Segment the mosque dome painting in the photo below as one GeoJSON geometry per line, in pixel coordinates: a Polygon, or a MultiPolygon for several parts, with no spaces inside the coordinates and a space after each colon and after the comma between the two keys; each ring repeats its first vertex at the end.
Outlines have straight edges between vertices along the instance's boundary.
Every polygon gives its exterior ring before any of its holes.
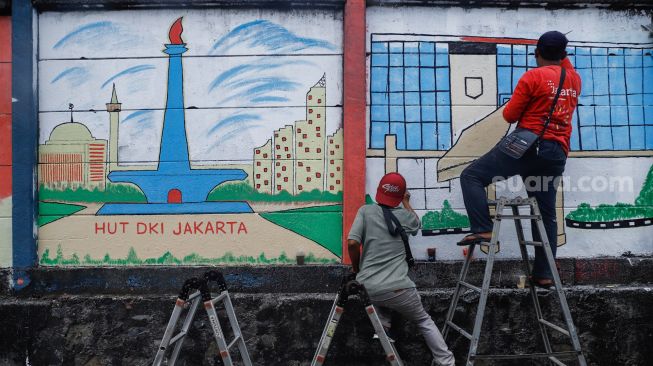
{"type": "Polygon", "coordinates": [[[82,123],[74,122],[71,115],[71,121],[56,126],[52,131],[47,141],[39,147],[39,183],[51,188],[80,188],[93,189],[98,188],[103,189],[106,183],[106,175],[105,166],[107,146],[107,141],[94,138],[88,128],[82,123]]]}

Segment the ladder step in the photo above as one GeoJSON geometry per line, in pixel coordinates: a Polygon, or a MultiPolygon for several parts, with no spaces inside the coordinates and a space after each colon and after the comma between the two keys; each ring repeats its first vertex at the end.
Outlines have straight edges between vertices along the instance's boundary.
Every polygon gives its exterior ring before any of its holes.
{"type": "Polygon", "coordinates": [[[450,327],[458,332],[465,337],[470,340],[472,339],[472,336],[470,334],[460,327],[452,322],[453,321],[447,321],[447,323],[450,327]]]}
{"type": "Polygon", "coordinates": [[[187,333],[183,331],[180,332],[180,333],[175,336],[169,341],[169,345],[173,344],[177,341],[184,337],[187,333]]]}
{"type": "MultiPolygon", "coordinates": [[[[503,202],[504,207],[521,206],[530,206],[532,205],[532,201],[528,199],[525,199],[521,198],[523,199],[508,200],[503,202]]],[[[490,206],[494,206],[498,205],[499,201],[497,200],[488,200],[488,205],[490,206]]]]}
{"type": "Polygon", "coordinates": [[[519,243],[522,245],[528,245],[532,246],[539,247],[543,246],[543,243],[540,241],[523,241],[519,243]]]}
{"type": "Polygon", "coordinates": [[[553,356],[552,356],[548,358],[551,361],[555,364],[559,366],[567,366],[566,364],[562,362],[557,358],[553,356]]]}
{"type": "Polygon", "coordinates": [[[238,336],[232,340],[227,347],[228,350],[232,348],[238,341],[242,339],[242,337],[240,336],[238,336]]]}
{"type": "Polygon", "coordinates": [[[555,359],[557,360],[552,362],[561,362],[555,357],[576,357],[577,353],[574,351],[564,351],[560,352],[543,353],[521,354],[501,354],[479,355],[475,355],[471,357],[474,359],[486,359],[499,360],[522,359],[535,359],[544,358],[555,359]]]}
{"type": "Polygon", "coordinates": [[[219,301],[223,300],[227,295],[227,293],[226,291],[220,294],[220,295],[216,297],[211,300],[213,304],[215,304],[219,301]]]}
{"type": "Polygon", "coordinates": [[[540,323],[549,327],[569,337],[570,335],[570,333],[566,330],[557,325],[554,324],[543,319],[539,319],[539,321],[540,323]]]}
{"type": "Polygon", "coordinates": [[[480,293],[481,292],[481,288],[478,287],[466,282],[462,281],[458,281],[459,284],[472,290],[476,291],[480,293]]]}
{"type": "Polygon", "coordinates": [[[518,220],[529,219],[533,220],[534,219],[540,219],[542,215],[509,215],[497,214],[496,218],[497,220],[506,219],[518,220]]]}

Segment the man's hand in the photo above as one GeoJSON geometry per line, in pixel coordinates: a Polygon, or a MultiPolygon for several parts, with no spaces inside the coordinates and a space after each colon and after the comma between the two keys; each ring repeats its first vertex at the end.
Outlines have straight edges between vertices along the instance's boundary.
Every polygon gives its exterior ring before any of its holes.
{"type": "Polygon", "coordinates": [[[405,209],[412,210],[412,208],[410,204],[410,199],[411,195],[409,191],[406,191],[403,198],[402,203],[405,209]]]}

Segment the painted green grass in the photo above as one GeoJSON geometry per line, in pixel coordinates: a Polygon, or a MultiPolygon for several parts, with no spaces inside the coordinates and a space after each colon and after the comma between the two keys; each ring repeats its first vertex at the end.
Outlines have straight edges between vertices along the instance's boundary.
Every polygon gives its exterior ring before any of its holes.
{"type": "Polygon", "coordinates": [[[653,218],[653,164],[650,168],[641,190],[634,204],[622,203],[617,203],[613,205],[605,204],[598,205],[597,207],[592,207],[587,203],[581,203],[578,208],[567,215],[569,219],[581,222],[606,222],[631,219],[644,218],[653,218]]]}
{"type": "MultiPolygon", "coordinates": [[[[50,253],[48,248],[43,253],[40,260],[40,264],[46,266],[92,266],[109,265],[113,266],[142,265],[194,265],[219,264],[295,264],[296,260],[283,253],[278,257],[267,258],[263,252],[258,257],[250,256],[236,256],[229,252],[220,257],[214,258],[203,257],[194,253],[181,258],[177,258],[168,251],[158,258],[149,258],[143,259],[139,258],[134,248],[130,248],[127,258],[112,258],[107,253],[102,259],[93,258],[88,255],[81,259],[75,254],[65,259],[61,246],[58,246],[55,258],[50,258],[50,253]]],[[[305,263],[310,264],[323,264],[338,263],[338,260],[332,259],[318,258],[310,252],[305,258],[305,263]]]]}
{"type": "Polygon", "coordinates": [[[256,191],[251,185],[245,182],[222,184],[209,193],[207,201],[238,201],[261,202],[342,202],[342,192],[333,193],[316,190],[308,192],[302,192],[296,195],[292,195],[285,190],[277,194],[269,194],[256,191]]]}
{"type": "Polygon", "coordinates": [[[339,211],[326,211],[320,207],[311,207],[311,208],[265,213],[260,213],[260,216],[273,223],[307,238],[317,243],[338,257],[342,257],[342,213],[339,211]]]}
{"type": "Polygon", "coordinates": [[[39,201],[38,206],[39,213],[38,220],[38,225],[42,226],[60,219],[73,214],[87,207],[86,206],[69,204],[50,202],[45,202],[39,201]]]}
{"type": "Polygon", "coordinates": [[[105,190],[95,189],[91,190],[83,188],[76,188],[52,189],[41,185],[39,189],[39,200],[67,201],[68,202],[96,202],[100,203],[111,202],[127,202],[131,203],[138,202],[146,202],[146,197],[138,188],[132,185],[107,183],[105,190]]]}
{"type": "Polygon", "coordinates": [[[338,204],[339,205],[333,205],[315,206],[303,208],[292,209],[280,211],[275,211],[278,213],[287,213],[310,212],[342,212],[342,205],[338,204]]]}
{"type": "Polygon", "coordinates": [[[465,215],[455,212],[452,208],[447,199],[443,203],[443,207],[441,211],[428,211],[422,218],[422,229],[428,230],[452,228],[466,228],[470,226],[469,218],[465,215]]]}

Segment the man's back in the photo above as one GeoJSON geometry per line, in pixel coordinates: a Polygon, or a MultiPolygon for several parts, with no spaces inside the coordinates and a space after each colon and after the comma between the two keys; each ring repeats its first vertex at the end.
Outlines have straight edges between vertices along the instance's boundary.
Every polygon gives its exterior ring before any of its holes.
{"type": "MultiPolygon", "coordinates": [[[[357,278],[366,288],[370,295],[407,288],[416,287],[407,275],[408,267],[405,260],[405,248],[400,236],[390,236],[388,228],[380,205],[373,204],[361,207],[358,212],[349,234],[349,239],[363,244],[363,248],[360,269],[357,278]]],[[[419,218],[414,213],[402,208],[391,208],[392,212],[398,219],[408,234],[415,234],[419,230],[420,224],[419,218]]]]}

